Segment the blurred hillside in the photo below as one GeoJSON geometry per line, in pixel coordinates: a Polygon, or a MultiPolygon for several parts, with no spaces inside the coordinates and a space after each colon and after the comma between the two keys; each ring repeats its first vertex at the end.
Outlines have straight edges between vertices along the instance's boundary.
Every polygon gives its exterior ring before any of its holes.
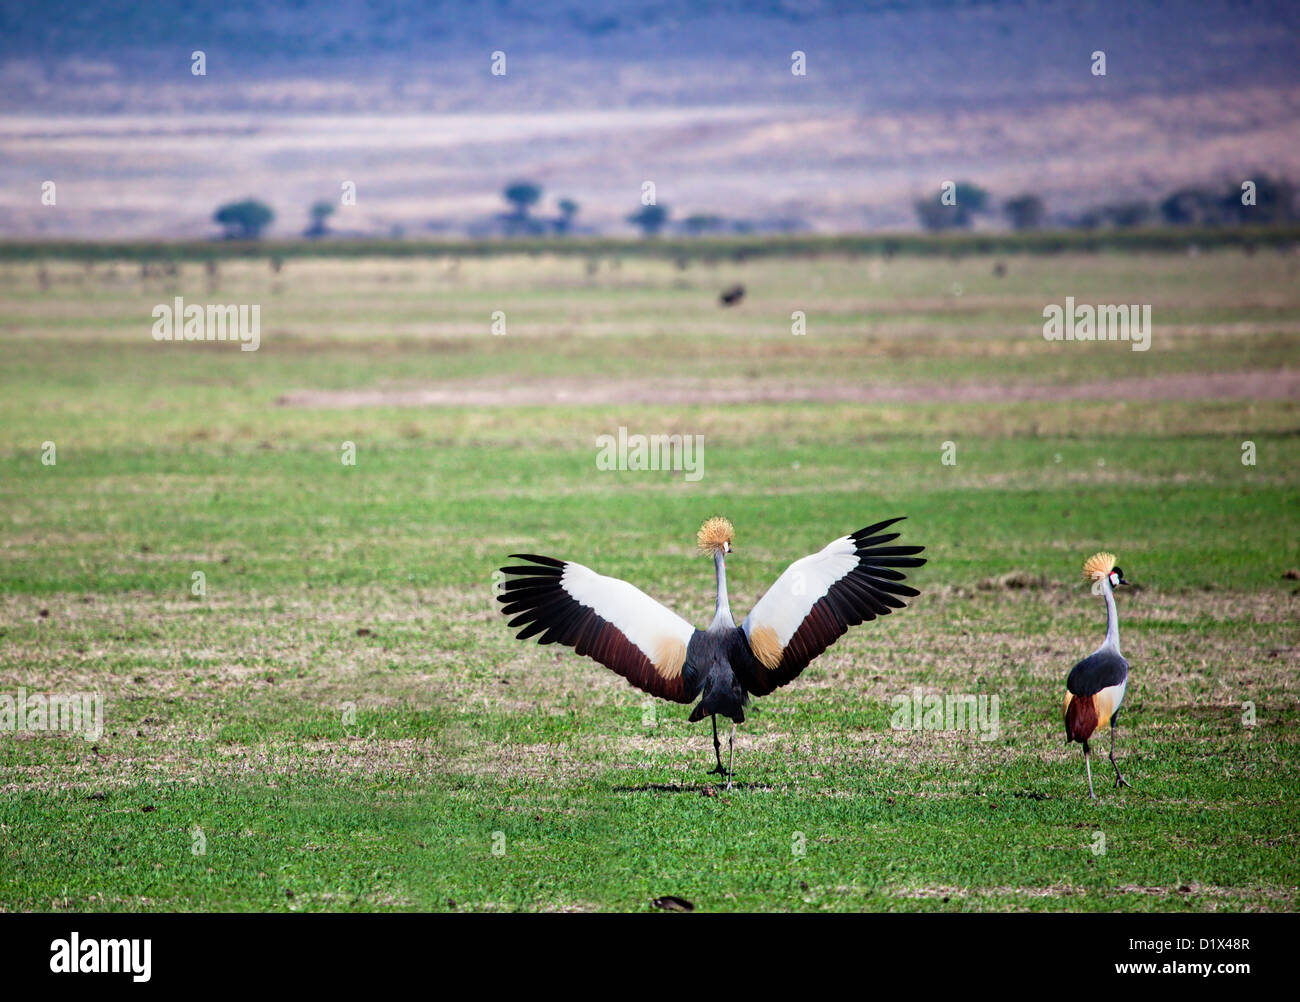
{"type": "Polygon", "coordinates": [[[568,196],[581,205],[577,224],[605,232],[625,231],[646,179],[677,216],[716,214],[766,227],[840,231],[916,225],[912,201],[946,179],[971,178],[1001,197],[1032,190],[1056,213],[1076,213],[1104,199],[1154,197],[1176,185],[1248,177],[1251,170],[1300,175],[1300,15],[1291,3],[877,2],[578,3],[536,0],[418,8],[369,0],[338,4],[233,2],[199,8],[177,2],[54,3],[3,5],[0,22],[0,234],[15,236],[206,236],[217,203],[251,194],[275,207],[279,235],[301,232],[314,199],[336,197],[343,179],[357,183],[358,201],[332,221],[344,233],[423,235],[462,231],[502,208],[500,188],[515,176],[542,183],[549,201],[568,196]],[[60,180],[58,209],[39,204],[39,185],[60,180]],[[807,53],[807,76],[789,72],[795,50],[807,53]],[[191,75],[192,51],[205,52],[206,76],[191,75]],[[492,52],[506,53],[506,75],[489,72],[492,52]],[[1092,75],[1090,56],[1105,51],[1106,76],[1092,75]]]}

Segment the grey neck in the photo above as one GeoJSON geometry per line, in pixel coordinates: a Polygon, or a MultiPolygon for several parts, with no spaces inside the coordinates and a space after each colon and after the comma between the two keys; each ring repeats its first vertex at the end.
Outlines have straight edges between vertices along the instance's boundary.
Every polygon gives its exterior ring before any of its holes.
{"type": "Polygon", "coordinates": [[[1106,639],[1103,647],[1112,648],[1117,654],[1119,650],[1119,635],[1117,609],[1112,588],[1108,577],[1102,579],[1102,593],[1106,603],[1107,611],[1107,628],[1106,639]]]}
{"type": "Polygon", "coordinates": [[[721,550],[716,550],[715,555],[715,564],[717,587],[717,596],[714,621],[709,629],[730,628],[735,626],[729,607],[726,582],[725,560],[721,550]]]}

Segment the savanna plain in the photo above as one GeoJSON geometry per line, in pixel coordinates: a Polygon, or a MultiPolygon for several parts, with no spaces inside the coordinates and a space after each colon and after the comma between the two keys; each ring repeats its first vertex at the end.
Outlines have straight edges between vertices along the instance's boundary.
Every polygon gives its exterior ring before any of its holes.
{"type": "Polygon", "coordinates": [[[1300,443],[1300,254],[1226,249],[1188,253],[689,259],[607,255],[238,260],[148,268],[124,261],[0,263],[0,693],[102,693],[105,729],[97,739],[16,728],[0,733],[0,910],[647,910],[668,894],[703,910],[1295,910],[1300,903],[1299,713],[1300,443]],[[550,553],[629,580],[702,627],[712,615],[713,567],[693,549],[696,526],[719,513],[737,526],[728,584],[738,620],[789,562],[871,522],[903,514],[904,541],[928,547],[910,608],[851,631],[789,686],[755,702],[736,737],[734,789],[716,782],[709,729],[566,649],[517,643],[494,607],[494,571],[516,552],[550,553]],[[1111,549],[1135,587],[1119,594],[1121,642],[1132,667],[1116,750],[1132,789],[1112,789],[1102,745],[1089,801],[1080,748],[1063,743],[1064,676],[1103,639],[1105,613],[1079,574],[1084,557],[1111,549]],[[261,305],[260,348],[153,340],[151,310],[175,298],[261,305]],[[1079,303],[1152,305],[1151,344],[1046,342],[1042,309],[1069,296],[1079,303]],[[597,469],[597,438],[627,433],[703,436],[702,473],[597,469]],[[920,693],[998,697],[997,731],[894,728],[896,702],[920,693]],[[723,309],[717,293],[738,282],[746,297],[723,309]]]}

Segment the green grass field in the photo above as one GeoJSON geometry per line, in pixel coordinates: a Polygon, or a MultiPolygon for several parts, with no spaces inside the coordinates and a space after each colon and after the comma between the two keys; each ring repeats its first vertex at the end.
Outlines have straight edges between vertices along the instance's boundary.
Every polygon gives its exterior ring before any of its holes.
{"type": "Polygon", "coordinates": [[[198,263],[161,278],[124,261],[41,265],[0,263],[0,694],[99,692],[105,701],[102,737],[0,730],[0,910],[648,910],[657,896],[678,895],[702,910],[1295,910],[1299,904],[1300,410],[1291,376],[1300,344],[1300,256],[1224,249],[1200,254],[1030,256],[941,258],[830,257],[713,262],[537,256],[429,259],[223,261],[214,281],[198,263]],[[790,686],[756,702],[736,742],[736,788],[716,785],[709,729],[565,649],[516,642],[493,607],[493,571],[519,550],[566,556],[631,581],[702,626],[712,614],[712,567],[692,546],[699,522],[721,512],[738,527],[728,578],[738,620],[788,562],[872,521],[906,513],[905,540],[929,547],[912,608],[850,632],[790,686]],[[1083,559],[1111,548],[1137,588],[1120,596],[1121,636],[1132,670],[1117,750],[1133,789],[1113,790],[1099,755],[1096,804],[1088,800],[1079,746],[1065,747],[1060,716],[1065,674],[1103,638],[1105,610],[1079,577],[1083,559]],[[173,298],[262,305],[261,349],[152,341],[150,309],[173,298]],[[1046,343],[1041,309],[1070,295],[1081,303],[1152,303],[1153,345],[1046,343]],[[628,432],[704,435],[704,476],[596,469],[596,436],[628,432]],[[893,729],[891,699],[914,692],[997,696],[999,733],[893,729]],[[740,280],[749,293],[737,308],[720,309],[717,291],[740,280]],[[791,312],[806,313],[808,335],[791,336],[791,312]],[[492,312],[505,313],[508,334],[492,336],[492,312]]]}

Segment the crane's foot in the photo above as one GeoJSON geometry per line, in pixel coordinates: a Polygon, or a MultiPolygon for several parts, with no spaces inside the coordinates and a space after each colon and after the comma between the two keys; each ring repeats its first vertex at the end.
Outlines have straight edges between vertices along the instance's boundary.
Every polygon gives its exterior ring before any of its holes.
{"type": "Polygon", "coordinates": [[[718,736],[716,720],[716,714],[712,714],[713,734],[713,742],[715,750],[715,755],[717,763],[714,769],[710,770],[709,774],[728,775],[722,764],[720,754],[720,741],[718,736]]]}
{"type": "Polygon", "coordinates": [[[1115,789],[1121,786],[1128,788],[1131,788],[1131,784],[1117,771],[1116,778],[1114,784],[1115,789]]]}

